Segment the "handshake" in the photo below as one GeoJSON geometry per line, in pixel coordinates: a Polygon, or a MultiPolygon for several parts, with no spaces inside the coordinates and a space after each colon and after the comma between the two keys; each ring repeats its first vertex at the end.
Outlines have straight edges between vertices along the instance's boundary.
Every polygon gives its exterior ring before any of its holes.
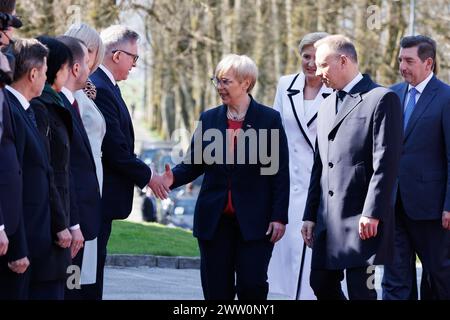
{"type": "Polygon", "coordinates": [[[165,164],[165,172],[161,175],[159,175],[154,172],[152,177],[149,182],[148,185],[151,189],[157,198],[162,200],[167,198],[170,191],[170,186],[173,184],[174,180],[173,174],[168,164],[165,164]]]}

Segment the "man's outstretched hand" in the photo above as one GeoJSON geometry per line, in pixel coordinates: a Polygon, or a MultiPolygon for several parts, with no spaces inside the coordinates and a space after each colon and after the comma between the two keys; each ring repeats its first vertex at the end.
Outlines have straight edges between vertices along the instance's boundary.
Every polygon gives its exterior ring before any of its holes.
{"type": "Polygon", "coordinates": [[[165,172],[161,175],[154,174],[150,181],[148,185],[151,189],[157,198],[162,199],[166,199],[168,196],[169,191],[170,193],[170,187],[173,183],[174,179],[173,174],[168,164],[165,164],[165,172]]]}

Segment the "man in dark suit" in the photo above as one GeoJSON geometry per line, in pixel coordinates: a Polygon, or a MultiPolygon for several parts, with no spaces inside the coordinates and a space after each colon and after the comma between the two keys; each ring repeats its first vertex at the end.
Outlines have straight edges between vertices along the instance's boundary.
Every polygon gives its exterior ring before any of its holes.
{"type": "MultiPolygon", "coordinates": [[[[21,274],[26,271],[29,265],[28,255],[23,218],[22,185],[22,170],[19,163],[15,143],[15,138],[13,122],[9,102],[6,98],[3,87],[0,92],[1,97],[0,106],[0,166],[2,169],[0,171],[0,300],[11,299],[19,299],[23,298],[20,284],[21,274]]],[[[0,12],[14,14],[15,10],[15,0],[8,0],[6,1],[0,1],[0,12]]],[[[13,31],[12,27],[7,30],[3,30],[0,34],[1,49],[4,49],[9,43],[9,38],[13,31]]],[[[2,56],[0,66],[1,71],[11,70],[9,64],[1,52],[2,56]]]]}
{"type": "Polygon", "coordinates": [[[135,156],[134,149],[134,134],[132,122],[129,112],[116,82],[126,80],[131,69],[136,66],[138,49],[137,42],[139,38],[138,34],[124,26],[116,25],[102,31],[101,36],[106,49],[103,63],[90,78],[96,87],[97,91],[95,102],[105,118],[107,128],[102,147],[104,176],[102,200],[102,224],[99,239],[99,260],[98,269],[99,299],[103,295],[103,270],[106,257],[106,249],[111,230],[112,220],[117,219],[125,219],[131,213],[134,188],[135,185],[142,188],[149,184],[151,177],[151,171],[147,165],[135,156]]]}
{"type": "Polygon", "coordinates": [[[401,111],[398,97],[393,92],[374,83],[368,75],[361,75],[358,69],[357,53],[351,41],[340,34],[324,38],[315,44],[317,73],[328,87],[335,88],[335,92],[326,98],[320,107],[318,115],[317,144],[306,206],[303,219],[302,234],[306,243],[313,248],[310,282],[316,296],[320,299],[345,299],[340,284],[346,271],[347,288],[350,299],[377,299],[373,281],[373,265],[387,263],[391,258],[394,226],[393,217],[392,196],[401,148],[402,129],[398,124],[401,119],[401,111]]]}
{"type": "Polygon", "coordinates": [[[27,244],[29,249],[30,266],[23,278],[24,298],[37,299],[53,299],[58,297],[59,293],[55,283],[51,281],[46,281],[47,265],[47,258],[50,253],[52,242],[49,190],[50,165],[46,150],[36,125],[34,114],[29,103],[31,99],[40,95],[45,84],[47,67],[46,60],[48,49],[36,40],[30,39],[28,40],[18,40],[14,43],[13,52],[15,59],[15,69],[14,78],[11,86],[7,86],[7,96],[10,103],[14,126],[14,134],[18,156],[23,172],[23,215],[26,233],[27,244]]]}
{"type": "Polygon", "coordinates": [[[15,137],[9,102],[6,98],[2,106],[3,124],[3,133],[0,144],[0,179],[0,300],[11,299],[20,299],[25,298],[22,294],[20,283],[21,274],[26,271],[29,265],[28,255],[23,218],[22,183],[22,170],[19,163],[15,142],[15,137]]]}
{"type": "MultiPolygon", "coordinates": [[[[71,217],[71,229],[73,238],[81,241],[72,245],[72,262],[81,268],[82,274],[88,274],[88,269],[97,271],[97,259],[87,258],[92,256],[97,257],[97,244],[101,220],[101,198],[97,178],[94,159],[88,138],[79,113],[78,103],[75,99],[73,93],[85,87],[89,72],[89,56],[87,47],[78,39],[66,36],[56,38],[65,44],[72,51],[73,60],[68,79],[60,94],[64,104],[71,114],[73,131],[72,135],[70,160],[71,180],[71,217]]],[[[81,279],[81,289],[71,288],[66,288],[65,299],[96,299],[97,284],[95,280],[96,275],[89,272],[89,276],[81,279]]]]}
{"type": "Polygon", "coordinates": [[[400,72],[405,81],[391,87],[400,98],[404,112],[403,122],[404,130],[404,139],[396,192],[396,207],[395,258],[393,263],[385,267],[382,284],[383,290],[383,299],[408,299],[412,283],[417,280],[411,276],[411,260],[415,261],[415,252],[419,257],[426,275],[425,280],[433,296],[439,299],[450,300],[450,201],[449,178],[450,144],[450,87],[436,78],[434,74],[436,57],[436,42],[429,37],[418,35],[403,38],[400,43],[399,64],[400,72]]]}

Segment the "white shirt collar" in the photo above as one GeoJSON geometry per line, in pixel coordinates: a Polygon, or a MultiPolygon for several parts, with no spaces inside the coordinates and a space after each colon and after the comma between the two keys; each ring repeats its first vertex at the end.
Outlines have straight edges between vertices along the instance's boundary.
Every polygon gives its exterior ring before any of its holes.
{"type": "MultiPolygon", "coordinates": [[[[415,87],[415,88],[418,92],[420,94],[423,92],[428,83],[432,78],[434,75],[434,73],[432,71],[429,76],[416,86],[415,87]]],[[[413,87],[410,83],[408,87],[408,93],[410,90],[413,87]]]]}
{"type": "Polygon", "coordinates": [[[349,93],[357,83],[361,81],[363,78],[362,74],[359,72],[352,81],[349,82],[342,90],[346,92],[347,93],[349,93]]]}
{"type": "Polygon", "coordinates": [[[61,90],[61,92],[65,95],[68,100],[69,100],[70,104],[73,104],[75,100],[73,93],[68,89],[65,87],[64,86],[61,90]]]}
{"type": "Polygon", "coordinates": [[[115,87],[117,83],[115,80],[113,75],[107,68],[107,67],[101,64],[100,63],[99,67],[107,76],[115,87]]]}
{"type": "Polygon", "coordinates": [[[30,107],[30,103],[29,102],[21,93],[10,86],[7,85],[6,88],[9,91],[16,97],[24,109],[26,110],[30,107]]]}

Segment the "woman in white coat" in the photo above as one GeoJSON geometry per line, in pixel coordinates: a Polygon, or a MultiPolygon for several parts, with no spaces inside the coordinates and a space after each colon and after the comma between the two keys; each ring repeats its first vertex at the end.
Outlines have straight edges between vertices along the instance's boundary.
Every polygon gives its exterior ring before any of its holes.
{"type": "MultiPolygon", "coordinates": [[[[95,86],[88,78],[85,88],[76,92],[74,96],[78,103],[83,124],[87,133],[93,155],[96,168],[97,178],[99,185],[100,194],[102,194],[103,177],[102,158],[101,148],[103,139],[106,132],[106,124],[105,119],[93,100],[96,94],[95,86]]],[[[103,60],[105,52],[105,48],[101,39],[97,31],[85,24],[73,24],[65,34],[66,36],[70,36],[78,39],[84,42],[88,49],[89,57],[89,63],[90,75],[95,71],[103,60]]]]}
{"type": "Polygon", "coordinates": [[[302,39],[299,45],[299,50],[302,60],[302,72],[281,77],[278,84],[274,104],[274,108],[280,112],[287,137],[289,146],[290,186],[289,222],[286,226],[285,236],[275,244],[268,270],[269,290],[272,293],[282,294],[293,299],[315,299],[315,296],[309,284],[309,279],[311,259],[311,250],[305,246],[300,232],[302,224],[302,218],[307,195],[313,161],[313,157],[316,137],[316,119],[319,106],[323,99],[323,94],[329,94],[332,90],[323,85],[320,78],[315,75],[316,68],[315,63],[315,52],[314,43],[329,34],[318,32],[308,34],[302,39]]]}

